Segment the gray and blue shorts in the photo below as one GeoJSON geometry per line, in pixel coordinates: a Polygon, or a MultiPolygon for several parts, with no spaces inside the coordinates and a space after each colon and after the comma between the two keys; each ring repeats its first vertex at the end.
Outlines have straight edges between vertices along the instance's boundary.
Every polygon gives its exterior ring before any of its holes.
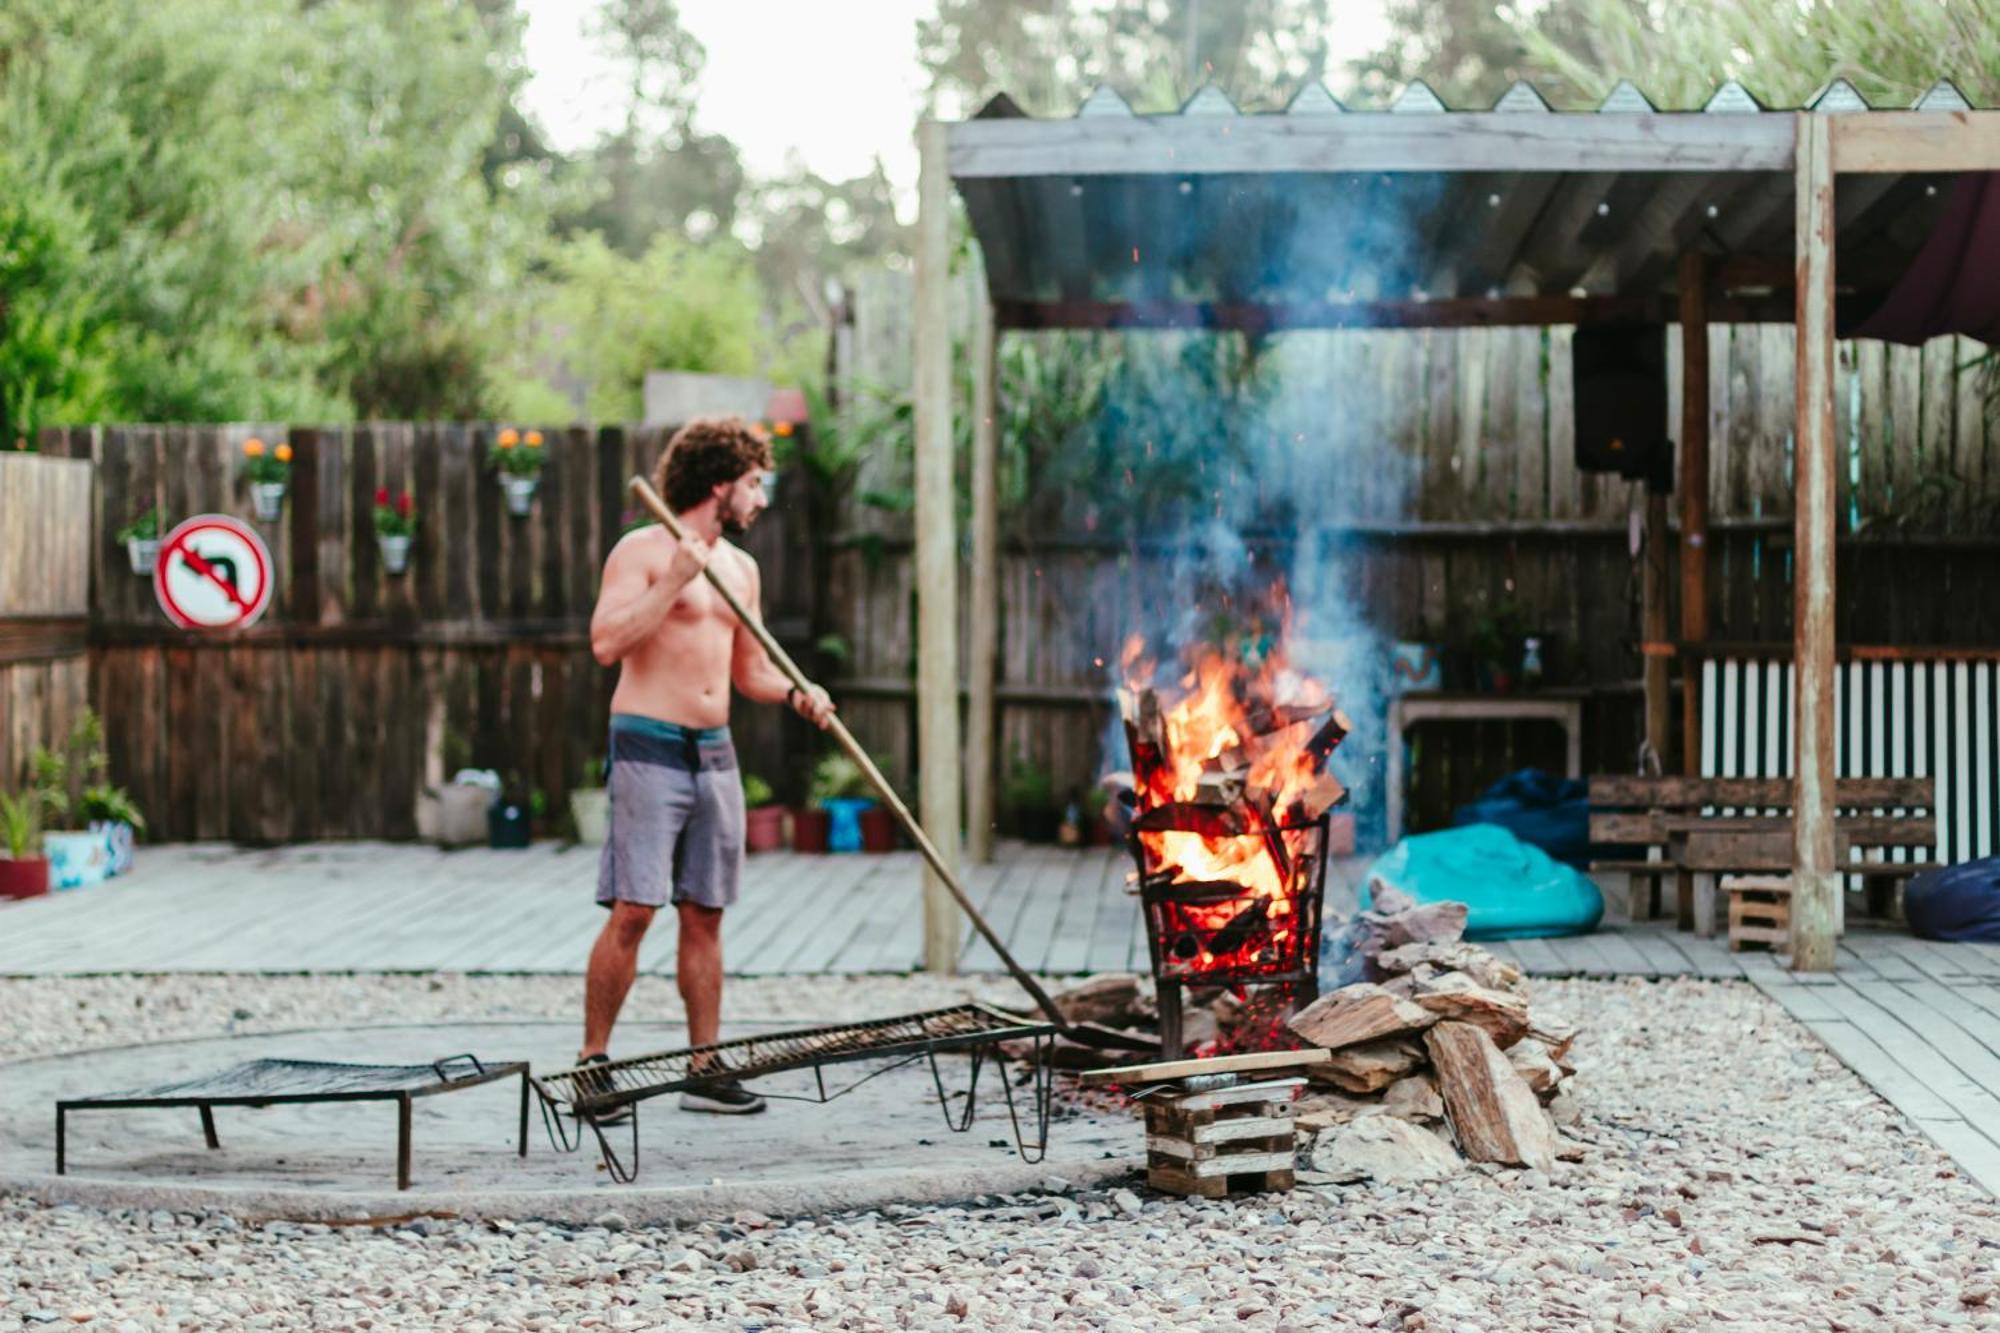
{"type": "Polygon", "coordinates": [[[600,861],[596,900],[605,907],[619,900],[655,908],[688,902],[717,910],[733,905],[738,895],[745,838],[744,802],[733,744],[727,728],[695,729],[632,714],[611,715],[609,792],[610,828],[600,861]]]}

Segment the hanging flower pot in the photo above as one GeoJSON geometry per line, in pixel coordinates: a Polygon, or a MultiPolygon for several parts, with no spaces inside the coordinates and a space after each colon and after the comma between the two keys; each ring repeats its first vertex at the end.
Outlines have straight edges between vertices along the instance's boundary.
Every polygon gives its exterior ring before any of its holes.
{"type": "Polygon", "coordinates": [[[161,544],[161,540],[157,538],[131,538],[125,543],[132,572],[137,575],[150,576],[154,569],[161,544]]]}
{"type": "Polygon", "coordinates": [[[392,535],[378,534],[378,545],[384,570],[391,575],[400,575],[406,571],[413,537],[405,535],[392,535]]]}
{"type": "Polygon", "coordinates": [[[161,544],[159,515],[155,509],[149,506],[115,534],[117,540],[126,547],[132,573],[147,577],[152,574],[161,544]]]}
{"type": "Polygon", "coordinates": [[[509,512],[516,517],[525,517],[530,513],[539,482],[539,474],[546,461],[543,433],[533,430],[522,433],[509,426],[498,431],[489,463],[499,473],[509,512]]]}
{"type": "Polygon", "coordinates": [[[407,492],[398,494],[392,503],[387,487],[379,487],[375,495],[373,519],[384,570],[391,575],[400,575],[407,568],[410,549],[416,526],[412,498],[407,492]]]}
{"type": "Polygon", "coordinates": [[[254,482],[251,486],[254,515],[260,522],[275,522],[282,517],[283,503],[287,488],[285,482],[254,482]]]}
{"type": "Polygon", "coordinates": [[[254,515],[259,521],[274,522],[281,518],[284,497],[288,484],[293,451],[289,444],[281,442],[270,449],[260,439],[253,437],[244,441],[245,473],[250,483],[254,515]]]}
{"type": "Polygon", "coordinates": [[[526,517],[531,511],[539,480],[536,475],[503,475],[502,484],[509,512],[516,517],[526,517]]]}

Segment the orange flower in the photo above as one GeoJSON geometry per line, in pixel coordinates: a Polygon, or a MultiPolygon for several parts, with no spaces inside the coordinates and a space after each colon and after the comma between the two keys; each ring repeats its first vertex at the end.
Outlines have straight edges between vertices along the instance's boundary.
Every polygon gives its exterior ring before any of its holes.
{"type": "Polygon", "coordinates": [[[244,442],[243,451],[246,456],[253,458],[261,457],[265,451],[265,445],[261,440],[255,437],[251,437],[244,442]]]}
{"type": "Polygon", "coordinates": [[[289,443],[279,443],[274,450],[275,459],[282,463],[289,463],[293,457],[293,451],[289,443]]]}
{"type": "Polygon", "coordinates": [[[514,429],[510,427],[500,431],[496,439],[496,446],[501,449],[512,449],[519,441],[519,433],[514,429]]]}
{"type": "Polygon", "coordinates": [[[543,436],[539,431],[531,430],[524,435],[524,443],[529,447],[540,447],[543,443],[543,436]]]}
{"type": "Polygon", "coordinates": [[[773,426],[773,431],[779,438],[788,438],[793,434],[794,426],[790,421],[779,421],[773,426]]]}

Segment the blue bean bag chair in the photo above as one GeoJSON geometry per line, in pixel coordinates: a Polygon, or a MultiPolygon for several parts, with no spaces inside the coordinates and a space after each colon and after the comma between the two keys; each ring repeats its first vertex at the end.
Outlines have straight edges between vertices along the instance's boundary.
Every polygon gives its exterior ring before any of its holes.
{"type": "Polygon", "coordinates": [[[1455,810],[1452,823],[1456,828],[1489,823],[1507,828],[1522,840],[1539,848],[1555,859],[1581,869],[1590,861],[1588,792],[1586,781],[1559,777],[1537,769],[1525,769],[1509,775],[1485,790],[1476,800],[1455,810]]]}
{"type": "MultiPolygon", "coordinates": [[[[1604,908],[1599,889],[1586,876],[1498,825],[1478,824],[1404,839],[1369,866],[1367,881],[1381,880],[1421,902],[1462,901],[1468,906],[1467,939],[1484,940],[1581,934],[1595,930],[1604,908]]],[[[1367,910],[1373,897],[1366,883],[1361,891],[1361,906],[1367,910]]]]}
{"type": "Polygon", "coordinates": [[[1913,933],[1920,938],[1941,941],[1966,941],[2000,943],[2000,857],[1988,857],[1921,873],[1910,879],[1903,893],[1904,914],[1913,933]]]}

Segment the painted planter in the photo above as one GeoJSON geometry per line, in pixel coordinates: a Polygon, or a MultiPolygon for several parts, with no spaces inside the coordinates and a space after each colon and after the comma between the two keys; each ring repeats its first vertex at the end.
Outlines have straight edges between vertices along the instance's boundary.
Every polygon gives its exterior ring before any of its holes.
{"type": "Polygon", "coordinates": [[[120,821],[91,821],[90,832],[104,836],[110,849],[112,860],[109,874],[115,876],[130,873],[134,866],[135,831],[130,824],[120,821]]]}
{"type": "Polygon", "coordinates": [[[43,850],[47,860],[50,885],[56,889],[72,889],[100,883],[111,875],[114,857],[111,841],[105,833],[86,830],[44,833],[43,850]]]}
{"type": "Polygon", "coordinates": [[[862,850],[867,853],[880,854],[894,851],[899,844],[900,827],[894,814],[885,807],[873,806],[859,813],[859,821],[862,850]]]}
{"type": "Polygon", "coordinates": [[[274,522],[281,518],[287,486],[286,482],[252,482],[251,487],[254,514],[259,521],[274,522]]]}
{"type": "Polygon", "coordinates": [[[610,797],[606,788],[578,788],[570,793],[569,801],[577,842],[582,845],[601,846],[608,840],[610,817],[610,797]]]}
{"type": "Polygon", "coordinates": [[[874,801],[864,798],[829,798],[821,801],[821,805],[831,817],[831,825],[828,837],[828,850],[839,853],[859,852],[863,845],[860,821],[861,812],[873,807],[874,801]]]}
{"type": "Polygon", "coordinates": [[[509,513],[522,518],[530,513],[539,482],[538,476],[506,474],[501,479],[509,513]]]}
{"type": "Polygon", "coordinates": [[[407,569],[413,537],[405,535],[401,536],[378,534],[377,539],[384,571],[392,575],[402,574],[407,569]]]}
{"type": "Polygon", "coordinates": [[[806,808],[793,811],[793,845],[796,852],[809,854],[824,853],[828,850],[832,817],[826,810],[806,808]]]}
{"type": "Polygon", "coordinates": [[[126,543],[131,570],[135,575],[150,576],[154,570],[159,550],[162,543],[160,539],[130,538],[126,543]]]}
{"type": "Polygon", "coordinates": [[[784,844],[784,830],[785,810],[782,806],[769,805],[747,810],[745,816],[745,847],[747,852],[756,853],[780,850],[784,844]]]}
{"type": "Polygon", "coordinates": [[[47,894],[50,886],[48,859],[39,857],[18,860],[0,857],[0,899],[23,899],[37,897],[47,894]]]}

